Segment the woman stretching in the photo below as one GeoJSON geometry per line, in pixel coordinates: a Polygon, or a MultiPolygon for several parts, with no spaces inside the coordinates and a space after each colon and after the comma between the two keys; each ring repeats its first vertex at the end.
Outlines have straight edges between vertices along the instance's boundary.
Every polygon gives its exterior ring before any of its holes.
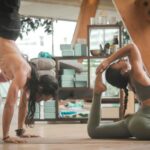
{"type": "Polygon", "coordinates": [[[102,62],[98,67],[96,71],[97,75],[95,82],[95,86],[90,114],[88,122],[88,133],[91,138],[99,139],[108,138],[115,138],[117,139],[134,137],[141,140],[150,140],[150,80],[149,76],[144,67],[140,53],[138,49],[135,44],[129,44],[116,52],[102,62]],[[100,125],[101,115],[100,117],[101,96],[102,92],[106,90],[106,86],[102,83],[101,74],[106,70],[105,76],[107,81],[112,85],[125,91],[125,109],[127,104],[128,90],[127,86],[129,86],[136,95],[141,104],[140,108],[135,114],[128,116],[123,119],[119,121],[108,124],[100,125]],[[128,60],[120,59],[124,57],[128,57],[128,60]]]}

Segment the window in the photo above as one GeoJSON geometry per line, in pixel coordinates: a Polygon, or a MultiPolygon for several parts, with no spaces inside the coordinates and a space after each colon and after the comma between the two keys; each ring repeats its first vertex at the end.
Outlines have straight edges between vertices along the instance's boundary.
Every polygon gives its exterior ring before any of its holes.
{"type": "Polygon", "coordinates": [[[19,48],[22,53],[28,55],[28,57],[29,59],[38,57],[38,55],[41,51],[44,52],[49,52],[51,55],[56,56],[61,56],[60,44],[71,44],[71,42],[74,32],[76,24],[76,22],[70,21],[64,21],[58,20],[53,22],[53,32],[54,33],[50,34],[45,33],[43,28],[41,27],[34,31],[31,31],[27,36],[24,32],[23,35],[23,39],[19,38],[16,41],[19,48]]]}
{"type": "Polygon", "coordinates": [[[75,30],[76,22],[72,21],[63,21],[57,20],[59,21],[54,21],[53,27],[54,29],[54,56],[62,56],[60,48],[60,44],[71,44],[71,43],[73,36],[75,30]]]}
{"type": "Polygon", "coordinates": [[[52,34],[48,35],[49,34],[45,33],[43,28],[41,27],[36,30],[37,31],[31,31],[27,36],[24,32],[23,37],[23,39],[18,38],[17,41],[18,46],[21,52],[24,54],[28,55],[29,59],[38,57],[39,52],[43,51],[46,52],[50,52],[48,53],[52,54],[52,34]]]}

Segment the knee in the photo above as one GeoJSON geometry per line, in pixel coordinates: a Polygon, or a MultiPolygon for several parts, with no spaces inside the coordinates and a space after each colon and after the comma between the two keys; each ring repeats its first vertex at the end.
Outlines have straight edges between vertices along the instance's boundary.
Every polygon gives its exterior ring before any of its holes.
{"type": "Polygon", "coordinates": [[[97,135],[96,130],[95,128],[89,128],[88,126],[87,130],[88,136],[93,139],[97,139],[97,135]]]}

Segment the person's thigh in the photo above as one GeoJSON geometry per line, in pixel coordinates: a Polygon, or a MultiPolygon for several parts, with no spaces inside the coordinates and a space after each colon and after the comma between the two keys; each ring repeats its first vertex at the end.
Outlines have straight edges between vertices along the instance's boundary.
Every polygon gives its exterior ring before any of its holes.
{"type": "Polygon", "coordinates": [[[92,130],[91,131],[91,138],[97,138],[95,139],[106,138],[118,138],[116,139],[123,138],[127,138],[131,137],[131,135],[125,123],[125,120],[121,120],[121,121],[114,122],[98,126],[98,127],[92,130]]]}

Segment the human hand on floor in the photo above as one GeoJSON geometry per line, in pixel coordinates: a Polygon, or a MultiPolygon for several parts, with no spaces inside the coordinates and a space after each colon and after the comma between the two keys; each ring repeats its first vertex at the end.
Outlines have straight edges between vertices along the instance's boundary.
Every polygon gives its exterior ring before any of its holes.
{"type": "Polygon", "coordinates": [[[21,144],[27,143],[27,141],[17,137],[11,137],[7,136],[9,137],[3,139],[4,142],[7,143],[21,144]]]}

